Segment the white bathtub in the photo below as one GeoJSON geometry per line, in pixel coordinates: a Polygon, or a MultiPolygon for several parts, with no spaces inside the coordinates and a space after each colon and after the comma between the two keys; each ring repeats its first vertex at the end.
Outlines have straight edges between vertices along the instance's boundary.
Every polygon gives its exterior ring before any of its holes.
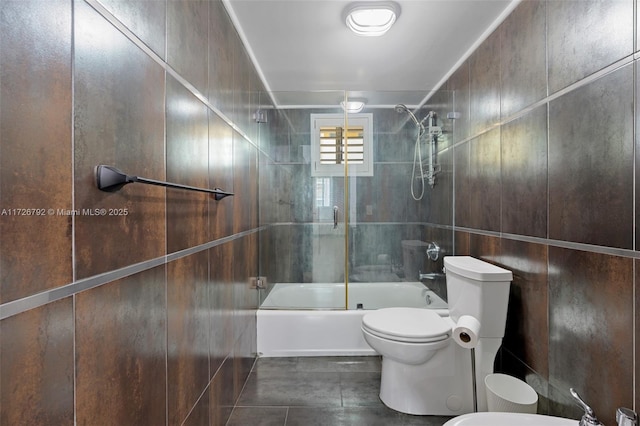
{"type": "Polygon", "coordinates": [[[390,283],[349,283],[349,310],[345,310],[344,291],[344,284],[310,284],[282,283],[276,284],[257,312],[257,349],[260,357],[377,355],[365,341],[361,331],[362,316],[369,310],[395,306],[416,307],[431,309],[443,316],[448,316],[447,304],[440,297],[419,282],[394,282],[390,283]],[[363,309],[355,309],[358,304],[362,304],[363,309]]]}

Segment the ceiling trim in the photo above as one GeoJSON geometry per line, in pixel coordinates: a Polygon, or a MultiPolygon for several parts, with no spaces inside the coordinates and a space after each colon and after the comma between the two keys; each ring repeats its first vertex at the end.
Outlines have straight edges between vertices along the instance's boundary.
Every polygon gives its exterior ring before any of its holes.
{"type": "Polygon", "coordinates": [[[523,0],[512,0],[511,2],[497,18],[492,23],[485,31],[470,47],[460,58],[435,86],[425,97],[420,103],[418,107],[419,108],[425,105],[428,101],[446,82],[453,74],[472,54],[498,27],[513,11],[523,0]]]}

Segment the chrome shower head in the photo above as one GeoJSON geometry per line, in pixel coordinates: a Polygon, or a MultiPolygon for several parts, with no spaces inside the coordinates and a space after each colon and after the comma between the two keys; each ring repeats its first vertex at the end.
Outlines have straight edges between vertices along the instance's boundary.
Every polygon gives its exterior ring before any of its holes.
{"type": "Polygon", "coordinates": [[[412,120],[419,129],[421,133],[423,132],[424,128],[420,122],[417,119],[414,114],[410,111],[406,105],[402,104],[397,104],[395,107],[395,111],[398,113],[405,113],[405,112],[410,116],[412,120]]]}

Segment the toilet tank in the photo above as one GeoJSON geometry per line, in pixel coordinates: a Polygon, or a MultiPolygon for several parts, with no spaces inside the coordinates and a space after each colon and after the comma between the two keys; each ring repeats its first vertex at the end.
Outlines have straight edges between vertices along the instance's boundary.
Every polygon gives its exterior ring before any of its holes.
{"type": "Polygon", "coordinates": [[[470,315],[476,318],[480,323],[479,337],[492,338],[500,338],[504,336],[510,284],[512,280],[512,272],[475,258],[467,256],[445,256],[444,263],[446,276],[447,294],[450,317],[455,322],[463,315],[470,315]]]}

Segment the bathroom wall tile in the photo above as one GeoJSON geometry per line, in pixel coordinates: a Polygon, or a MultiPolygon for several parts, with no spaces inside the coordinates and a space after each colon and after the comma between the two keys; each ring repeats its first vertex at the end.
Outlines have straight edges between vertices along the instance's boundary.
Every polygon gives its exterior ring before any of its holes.
{"type": "Polygon", "coordinates": [[[252,64],[250,59],[244,49],[243,44],[239,37],[234,37],[232,40],[232,48],[234,49],[233,62],[233,101],[234,109],[231,117],[233,121],[245,134],[249,135],[249,127],[253,124],[250,120],[251,92],[252,64]]]}
{"type": "Polygon", "coordinates": [[[425,217],[428,218],[428,222],[443,225],[452,225],[453,221],[454,182],[454,169],[453,165],[454,149],[449,149],[439,153],[437,162],[440,167],[440,173],[437,174],[434,187],[430,189],[430,203],[428,213],[425,217]]]}
{"type": "Polygon", "coordinates": [[[501,115],[503,119],[544,98],[547,93],[546,58],[546,2],[542,0],[529,0],[521,3],[507,18],[500,27],[501,49],[500,60],[501,72],[501,115]]]}
{"type": "MultiPolygon", "coordinates": [[[[591,406],[604,424],[615,424],[615,411],[611,407],[630,406],[633,402],[633,326],[634,322],[633,303],[633,259],[559,248],[549,247],[549,383],[568,396],[568,387],[574,387],[591,406]]],[[[562,398],[555,398],[554,402],[562,406],[562,398]]]]}
{"type": "Polygon", "coordinates": [[[209,90],[208,95],[209,101],[226,115],[231,117],[233,110],[233,58],[235,52],[232,43],[238,36],[228,15],[221,0],[210,1],[209,42],[209,90]]]}
{"type": "Polygon", "coordinates": [[[194,407],[184,422],[182,426],[200,426],[205,425],[205,426],[210,424],[209,420],[211,411],[210,402],[209,387],[207,387],[194,407]]]}
{"type": "Polygon", "coordinates": [[[574,1],[547,1],[549,93],[553,93],[595,72],[632,53],[634,40],[633,15],[634,0],[607,1],[587,0],[576,0],[574,1]]]}
{"type": "Polygon", "coordinates": [[[113,425],[136,424],[166,424],[166,379],[167,324],[165,266],[161,266],[81,293],[76,296],[76,417],[78,425],[93,425],[98,421],[113,425]]]}
{"type": "Polygon", "coordinates": [[[251,343],[256,341],[255,331],[256,329],[255,324],[246,328],[240,335],[234,347],[233,358],[234,382],[234,391],[236,402],[238,402],[241,394],[244,389],[246,384],[256,357],[255,346],[251,343]]]}
{"type": "Polygon", "coordinates": [[[470,245],[469,241],[470,239],[470,235],[468,232],[464,232],[456,230],[454,233],[454,238],[455,250],[454,255],[470,255],[470,245]]]}
{"type": "Polygon", "coordinates": [[[0,324],[0,369],[2,373],[0,379],[0,423],[4,425],[74,425],[74,341],[73,300],[69,297],[19,314],[3,320],[0,324]]]}
{"type": "Polygon", "coordinates": [[[209,351],[210,363],[210,378],[217,374],[225,359],[232,353],[235,340],[233,311],[234,305],[233,267],[234,261],[233,242],[214,247],[209,250],[210,262],[209,294],[210,312],[210,347],[209,351]]]}
{"type": "MultiPolygon", "coordinates": [[[[168,75],[167,80],[166,121],[166,179],[170,182],[202,188],[210,188],[209,179],[209,138],[208,111],[205,105],[188,91],[172,77],[168,75]]],[[[208,208],[213,195],[199,192],[176,189],[167,189],[167,200],[166,204],[167,214],[167,252],[170,253],[208,242],[209,238],[208,208]]]]}
{"type": "Polygon", "coordinates": [[[128,28],[158,55],[165,59],[166,17],[167,0],[161,0],[150,1],[146,0],[130,0],[126,1],[116,0],[100,0],[100,3],[106,8],[121,22],[128,28]]]}
{"type": "Polygon", "coordinates": [[[540,376],[548,380],[549,374],[548,358],[549,338],[549,329],[547,309],[548,305],[548,260],[547,245],[501,239],[501,251],[497,261],[500,266],[512,271],[513,279],[510,290],[509,305],[504,342],[504,347],[515,355],[540,376]]]}
{"type": "Polygon", "coordinates": [[[460,117],[453,120],[453,141],[454,143],[467,139],[470,135],[470,75],[469,60],[467,60],[453,73],[448,83],[448,88],[451,90],[453,98],[453,112],[459,113],[460,117]]]}
{"type": "Polygon", "coordinates": [[[0,235],[0,303],[4,303],[72,282],[71,235],[72,216],[57,214],[58,210],[70,211],[72,204],[71,99],[71,31],[72,9],[71,2],[55,0],[47,3],[38,1],[3,1],[0,8],[0,79],[0,136],[2,147],[0,162],[0,235]],[[39,209],[45,215],[24,215],[22,209],[39,209]]]}
{"type": "Polygon", "coordinates": [[[167,63],[196,88],[201,94],[206,94],[208,87],[208,52],[209,1],[205,0],[192,0],[188,1],[167,1],[167,63]]]}
{"type": "Polygon", "coordinates": [[[104,192],[97,189],[95,182],[95,167],[99,164],[112,165],[129,174],[165,181],[164,150],[164,70],[139,50],[84,3],[76,3],[74,7],[75,43],[75,183],[75,209],[127,209],[114,211],[115,215],[100,216],[80,215],[73,217],[76,249],[76,278],[83,278],[160,256],[165,255],[165,190],[160,187],[133,183],[116,192],[104,192]]]}
{"type": "Polygon", "coordinates": [[[193,255],[172,262],[167,265],[167,370],[168,411],[169,424],[180,426],[208,384],[210,376],[209,371],[210,328],[211,324],[209,296],[210,292],[208,279],[209,255],[208,251],[202,251],[193,255]]]}
{"type": "Polygon", "coordinates": [[[255,310],[257,307],[258,293],[256,289],[251,289],[249,283],[249,278],[258,276],[257,251],[257,247],[256,234],[254,233],[233,241],[233,310],[233,335],[236,342],[239,339],[251,320],[251,316],[255,314],[255,310]]]}
{"type": "Polygon", "coordinates": [[[501,137],[500,127],[474,138],[470,143],[469,192],[469,202],[468,207],[470,216],[469,220],[472,227],[478,229],[492,231],[500,231],[501,193],[501,137]]]}
{"type": "Polygon", "coordinates": [[[494,125],[500,120],[500,31],[494,31],[478,48],[469,58],[470,68],[470,133],[472,137],[494,125]]]}
{"type": "Polygon", "coordinates": [[[503,126],[501,131],[502,167],[502,231],[508,233],[540,237],[547,237],[547,166],[548,162],[547,153],[547,106],[542,106],[526,115],[503,126]]]}
{"type": "Polygon", "coordinates": [[[236,233],[248,230],[257,225],[257,155],[255,147],[248,142],[234,131],[233,138],[233,156],[234,160],[233,171],[233,183],[235,195],[233,198],[233,231],[236,233]]]}
{"type": "MultiPolygon", "coordinates": [[[[233,175],[234,165],[234,138],[232,129],[218,116],[210,111],[209,116],[209,181],[212,188],[220,188],[227,192],[235,192],[233,175]]],[[[231,235],[233,231],[235,196],[217,201],[213,197],[209,197],[209,213],[210,239],[213,240],[231,235]]]]}
{"type": "Polygon", "coordinates": [[[479,234],[469,234],[469,255],[493,264],[498,264],[501,259],[502,249],[501,247],[503,239],[497,237],[479,234]]]}
{"type": "Polygon", "coordinates": [[[549,122],[549,237],[555,239],[632,249],[633,242],[633,66],[627,66],[550,103],[549,122]]]}
{"type": "Polygon", "coordinates": [[[468,227],[472,226],[472,213],[470,203],[471,196],[470,163],[470,148],[471,141],[455,147],[454,154],[454,222],[457,227],[468,227]]]}
{"type": "Polygon", "coordinates": [[[236,399],[233,378],[234,371],[233,368],[233,357],[229,356],[224,362],[211,381],[209,388],[210,402],[210,426],[225,426],[232,412],[236,399]]]}
{"type": "MultiPolygon", "coordinates": [[[[637,288],[640,284],[640,262],[638,259],[634,259],[634,292],[635,298],[634,303],[635,313],[639,312],[640,306],[640,293],[637,288]]],[[[634,390],[635,399],[633,407],[639,407],[640,399],[640,369],[634,368],[635,375],[634,380],[635,387],[634,390]]],[[[640,339],[637,337],[640,330],[640,315],[635,314],[635,341],[634,352],[636,360],[640,352],[640,339]]]]}

